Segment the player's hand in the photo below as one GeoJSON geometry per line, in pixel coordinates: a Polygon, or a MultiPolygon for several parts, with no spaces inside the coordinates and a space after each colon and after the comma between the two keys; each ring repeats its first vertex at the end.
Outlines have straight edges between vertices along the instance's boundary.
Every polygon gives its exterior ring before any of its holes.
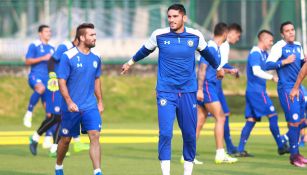
{"type": "Polygon", "coordinates": [[[41,57],[41,60],[44,61],[48,61],[51,57],[52,55],[49,53],[41,57]]]}
{"type": "Polygon", "coordinates": [[[290,95],[290,100],[293,102],[296,96],[298,102],[299,100],[299,89],[293,88],[291,91],[289,97],[290,95]]]}
{"type": "Polygon", "coordinates": [[[131,66],[127,63],[125,63],[122,67],[121,75],[122,73],[122,75],[126,73],[130,68],[131,66]]]}
{"type": "Polygon", "coordinates": [[[102,113],[104,111],[104,107],[103,102],[98,102],[97,104],[99,112],[102,113]]]}
{"type": "Polygon", "coordinates": [[[78,106],[73,102],[71,102],[67,104],[68,106],[68,110],[71,112],[79,112],[78,106]]]}
{"type": "Polygon", "coordinates": [[[198,90],[197,93],[197,100],[199,101],[203,101],[204,99],[204,95],[203,90],[198,90]]]}
{"type": "Polygon", "coordinates": [[[54,92],[59,90],[59,87],[56,73],[54,72],[50,72],[49,75],[49,79],[47,84],[47,88],[51,91],[54,92]]]}
{"type": "Polygon", "coordinates": [[[222,79],[223,78],[225,73],[224,70],[225,69],[221,69],[217,71],[217,77],[218,79],[222,79]]]}
{"type": "Polygon", "coordinates": [[[278,82],[278,77],[277,76],[273,76],[272,81],[276,83],[278,82]]]}
{"type": "Polygon", "coordinates": [[[293,54],[289,55],[284,61],[283,59],[283,65],[289,64],[293,63],[296,59],[296,56],[293,54]]]}

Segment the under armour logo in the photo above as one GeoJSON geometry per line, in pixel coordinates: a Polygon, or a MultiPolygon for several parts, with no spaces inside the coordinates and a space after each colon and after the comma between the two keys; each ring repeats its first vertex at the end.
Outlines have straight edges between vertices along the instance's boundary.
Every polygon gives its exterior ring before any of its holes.
{"type": "Polygon", "coordinates": [[[168,44],[169,46],[170,42],[171,41],[164,41],[164,44],[168,44]]]}
{"type": "Polygon", "coordinates": [[[286,53],[290,53],[291,51],[287,49],[286,52],[286,53]]]}
{"type": "Polygon", "coordinates": [[[82,63],[77,63],[77,68],[82,67],[82,63]]]}

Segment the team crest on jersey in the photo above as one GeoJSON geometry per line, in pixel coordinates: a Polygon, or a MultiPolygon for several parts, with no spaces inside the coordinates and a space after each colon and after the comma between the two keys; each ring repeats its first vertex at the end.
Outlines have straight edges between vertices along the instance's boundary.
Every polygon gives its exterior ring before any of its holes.
{"type": "Polygon", "coordinates": [[[68,134],[69,133],[68,129],[64,128],[62,130],[63,135],[64,134],[68,134]]]}
{"type": "Polygon", "coordinates": [[[296,120],[297,120],[299,116],[298,115],[297,113],[294,113],[292,116],[293,119],[296,120]]]}
{"type": "Polygon", "coordinates": [[[54,109],[55,112],[60,112],[60,107],[59,106],[55,106],[54,109]]]}
{"type": "Polygon", "coordinates": [[[189,47],[193,47],[194,43],[192,40],[188,40],[187,43],[189,47]]]}
{"type": "Polygon", "coordinates": [[[275,110],[274,106],[270,106],[270,110],[271,112],[275,111],[275,110]]]}
{"type": "Polygon", "coordinates": [[[160,101],[160,105],[163,106],[165,106],[167,104],[167,100],[165,99],[161,99],[160,101]]]}
{"type": "Polygon", "coordinates": [[[43,81],[41,79],[37,79],[36,81],[37,83],[41,83],[43,81]]]}
{"type": "Polygon", "coordinates": [[[98,67],[98,65],[97,61],[94,61],[93,63],[93,67],[96,68],[98,67]]]}

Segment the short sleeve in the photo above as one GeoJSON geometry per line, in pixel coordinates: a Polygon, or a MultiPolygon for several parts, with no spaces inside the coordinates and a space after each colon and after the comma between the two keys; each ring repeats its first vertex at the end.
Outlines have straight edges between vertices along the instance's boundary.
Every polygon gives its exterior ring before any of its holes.
{"type": "Polygon", "coordinates": [[[26,59],[35,58],[36,54],[36,48],[34,44],[33,43],[29,45],[28,50],[26,54],[26,59]]]}
{"type": "Polygon", "coordinates": [[[69,59],[66,54],[63,54],[61,57],[59,66],[58,70],[57,74],[58,72],[58,77],[59,79],[63,79],[67,80],[70,74],[70,70],[71,71],[69,59]]]}
{"type": "Polygon", "coordinates": [[[261,66],[261,54],[258,52],[253,52],[252,54],[251,52],[249,63],[251,67],[256,66],[261,66]]]}
{"type": "Polygon", "coordinates": [[[67,52],[67,49],[65,45],[64,44],[60,44],[62,45],[59,45],[57,49],[53,55],[53,57],[56,61],[60,61],[61,57],[66,50],[67,52]]]}
{"type": "Polygon", "coordinates": [[[96,78],[99,78],[101,76],[102,72],[101,68],[102,66],[102,60],[103,59],[99,58],[98,64],[96,72],[96,78]]]}

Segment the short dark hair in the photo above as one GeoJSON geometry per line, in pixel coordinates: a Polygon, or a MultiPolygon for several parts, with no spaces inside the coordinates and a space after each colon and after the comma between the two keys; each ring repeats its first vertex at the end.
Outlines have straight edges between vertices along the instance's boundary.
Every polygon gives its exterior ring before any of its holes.
{"type": "Polygon", "coordinates": [[[38,32],[42,32],[44,28],[49,28],[49,26],[44,24],[40,25],[38,28],[38,32]]]}
{"type": "Polygon", "coordinates": [[[178,10],[180,14],[181,13],[183,13],[181,14],[186,15],[186,11],[185,7],[181,4],[174,4],[170,6],[169,7],[167,11],[168,12],[170,10],[178,10]]]}
{"type": "Polygon", "coordinates": [[[259,40],[261,36],[261,35],[265,33],[266,34],[270,34],[268,35],[274,36],[272,32],[268,30],[264,29],[260,31],[259,31],[257,36],[259,40]]]}
{"type": "Polygon", "coordinates": [[[214,28],[214,35],[216,36],[220,36],[224,34],[226,31],[227,33],[228,28],[226,23],[221,22],[217,24],[216,24],[214,28]]]}
{"type": "Polygon", "coordinates": [[[237,31],[238,32],[242,33],[242,29],[240,25],[236,23],[231,23],[228,27],[228,31],[233,30],[237,31]]]}
{"type": "Polygon", "coordinates": [[[283,33],[283,30],[284,26],[285,26],[290,24],[294,26],[294,24],[290,21],[285,21],[287,22],[283,22],[280,26],[280,33],[283,33]]]}
{"type": "Polygon", "coordinates": [[[80,41],[80,36],[84,35],[85,33],[85,29],[90,28],[90,29],[94,29],[94,25],[91,23],[84,23],[80,25],[79,25],[76,30],[76,34],[75,38],[79,39],[77,40],[80,41]]]}

